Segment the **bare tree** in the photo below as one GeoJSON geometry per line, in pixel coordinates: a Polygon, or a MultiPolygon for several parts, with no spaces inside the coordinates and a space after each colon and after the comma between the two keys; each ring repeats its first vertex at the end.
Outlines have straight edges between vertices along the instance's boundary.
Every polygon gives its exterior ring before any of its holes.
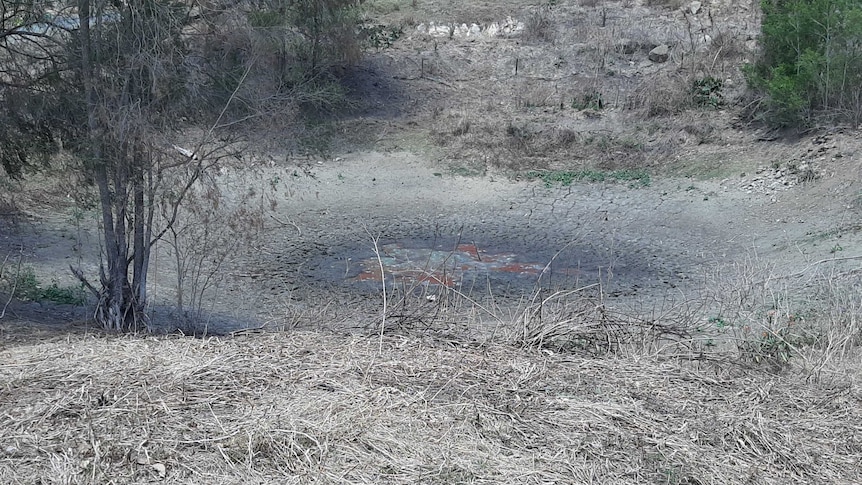
{"type": "Polygon", "coordinates": [[[83,102],[86,110],[86,134],[81,139],[80,153],[98,188],[104,239],[104,264],[101,271],[99,289],[91,284],[80,271],[72,270],[98,297],[96,318],[104,327],[119,331],[136,330],[144,324],[149,260],[152,246],[164,233],[154,234],[154,218],[159,185],[173,168],[184,170],[187,181],[174,198],[178,207],[188,189],[206,168],[203,157],[187,156],[179,160],[169,158],[163,133],[172,131],[172,118],[182,115],[185,70],[182,33],[188,15],[175,4],[150,0],[133,0],[120,5],[117,12],[107,11],[105,3],[78,0],[79,27],[76,40],[80,55],[76,74],[80,76],[83,102]]]}
{"type": "MultiPolygon", "coordinates": [[[[236,133],[236,124],[291,111],[315,96],[300,97],[301,86],[317,85],[324,74],[322,67],[339,54],[316,19],[341,19],[338,11],[353,5],[353,0],[314,0],[280,1],[272,5],[240,2],[220,7],[183,0],[66,0],[3,0],[0,11],[0,102],[6,109],[0,111],[0,160],[7,173],[18,174],[36,155],[45,157],[64,149],[80,161],[79,172],[98,192],[102,241],[102,262],[97,282],[77,268],[71,270],[96,296],[96,320],[107,329],[130,332],[146,328],[147,284],[152,246],[167,235],[178,248],[183,203],[207,188],[202,181],[225,157],[235,155],[235,142],[228,133],[236,133]],[[281,24],[292,20],[296,28],[280,27],[277,41],[226,45],[218,24],[249,29],[248,39],[259,39],[268,26],[251,23],[244,19],[273,17],[281,24]],[[306,69],[290,76],[292,82],[259,82],[298,34],[303,48],[295,47],[295,59],[306,57],[306,69]],[[184,138],[187,149],[174,145],[184,138]],[[252,84],[249,74],[261,76],[252,84]]],[[[328,20],[331,35],[342,31],[346,23],[328,20]]],[[[219,271],[219,265],[205,271],[219,271]]]]}

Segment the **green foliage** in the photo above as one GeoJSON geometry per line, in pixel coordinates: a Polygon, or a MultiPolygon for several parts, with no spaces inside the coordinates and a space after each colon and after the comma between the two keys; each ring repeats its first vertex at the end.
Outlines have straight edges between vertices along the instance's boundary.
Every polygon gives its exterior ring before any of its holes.
{"type": "Polygon", "coordinates": [[[390,47],[403,35],[403,29],[399,27],[379,24],[377,25],[365,25],[360,27],[359,31],[359,35],[364,45],[378,50],[390,47]]]}
{"type": "Polygon", "coordinates": [[[15,112],[7,110],[0,118],[0,166],[10,178],[20,178],[25,171],[45,163],[50,155],[56,152],[50,129],[39,121],[28,116],[24,119],[17,117],[15,112]],[[11,118],[20,118],[15,121],[11,118]]]}
{"type": "Polygon", "coordinates": [[[810,100],[803,85],[798,82],[794,75],[785,73],[786,68],[775,68],[770,73],[770,78],[764,81],[769,98],[766,106],[768,115],[766,119],[770,124],[777,126],[790,126],[796,123],[801,122],[809,118],[810,100]]]}
{"type": "Polygon", "coordinates": [[[56,282],[52,282],[48,287],[43,287],[32,268],[26,267],[20,270],[20,272],[7,280],[3,281],[4,290],[8,291],[23,300],[34,301],[49,301],[54,303],[76,305],[80,306],[86,304],[86,294],[82,285],[60,287],[56,282]]]}
{"type": "Polygon", "coordinates": [[[693,100],[696,106],[716,109],[723,105],[724,101],[722,92],[723,84],[722,80],[709,76],[695,80],[692,87],[693,100]]]}
{"type": "Polygon", "coordinates": [[[636,185],[641,186],[648,186],[651,182],[648,172],[641,170],[618,170],[612,171],[590,170],[584,170],[575,171],[531,171],[526,174],[527,178],[531,180],[540,179],[549,187],[558,183],[564,186],[568,186],[576,181],[597,182],[602,182],[611,180],[632,182],[636,185]]]}
{"type": "Polygon", "coordinates": [[[862,4],[857,0],[763,0],[762,43],[763,51],[761,60],[747,71],[751,87],[765,94],[766,100],[758,114],[767,123],[777,126],[789,126],[808,123],[816,117],[825,115],[835,119],[857,123],[862,122],[862,4]]]}

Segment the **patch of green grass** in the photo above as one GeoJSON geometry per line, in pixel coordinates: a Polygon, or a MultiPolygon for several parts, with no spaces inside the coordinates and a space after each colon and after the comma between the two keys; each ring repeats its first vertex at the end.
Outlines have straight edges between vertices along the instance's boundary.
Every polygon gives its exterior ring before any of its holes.
{"type": "Polygon", "coordinates": [[[21,269],[19,273],[4,281],[3,285],[7,291],[14,292],[14,295],[23,300],[34,301],[48,301],[61,304],[68,304],[80,306],[86,304],[86,294],[84,289],[81,285],[75,286],[59,286],[56,282],[52,282],[48,287],[43,287],[32,268],[26,267],[21,269]]]}
{"type": "Polygon", "coordinates": [[[59,287],[56,282],[52,282],[51,285],[46,288],[41,289],[39,294],[37,295],[41,301],[49,301],[62,304],[67,304],[81,306],[86,303],[86,296],[83,287],[79,286],[71,286],[59,287]]]}
{"type": "Polygon", "coordinates": [[[530,180],[541,179],[547,187],[557,184],[564,186],[568,186],[577,181],[592,182],[618,181],[629,182],[634,186],[644,187],[649,186],[651,182],[650,175],[644,170],[632,170],[628,169],[611,171],[591,170],[585,169],[577,171],[530,171],[525,176],[530,180]]]}
{"type": "Polygon", "coordinates": [[[722,92],[723,80],[708,76],[694,81],[691,90],[694,102],[698,107],[717,109],[721,107],[724,103],[724,98],[722,92]]]}
{"type": "Polygon", "coordinates": [[[481,176],[485,175],[485,171],[481,169],[472,168],[463,166],[455,166],[450,168],[450,173],[455,176],[470,177],[481,176]]]}

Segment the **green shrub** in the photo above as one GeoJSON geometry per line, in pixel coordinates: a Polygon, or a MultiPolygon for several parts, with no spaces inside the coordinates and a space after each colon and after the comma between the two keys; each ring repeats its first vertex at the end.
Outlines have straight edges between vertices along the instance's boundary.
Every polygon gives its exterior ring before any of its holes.
{"type": "Polygon", "coordinates": [[[403,34],[403,29],[396,26],[377,24],[379,25],[364,25],[359,28],[359,37],[365,46],[379,50],[391,47],[403,34]]]}
{"type": "Polygon", "coordinates": [[[757,115],[769,124],[777,126],[789,126],[808,123],[822,116],[854,123],[862,122],[862,4],[857,0],[763,0],[761,4],[763,10],[762,33],[762,58],[747,72],[751,88],[764,94],[766,99],[757,115]]]}
{"type": "Polygon", "coordinates": [[[56,282],[52,282],[48,287],[43,288],[36,275],[33,269],[29,267],[25,267],[20,269],[18,273],[3,281],[4,289],[20,299],[30,301],[49,301],[61,304],[82,305],[86,303],[86,295],[84,289],[81,285],[60,287],[56,282]]]}
{"type": "Polygon", "coordinates": [[[700,107],[718,109],[724,102],[722,91],[723,85],[723,81],[714,77],[708,76],[701,79],[695,80],[692,87],[693,102],[700,107]]]}

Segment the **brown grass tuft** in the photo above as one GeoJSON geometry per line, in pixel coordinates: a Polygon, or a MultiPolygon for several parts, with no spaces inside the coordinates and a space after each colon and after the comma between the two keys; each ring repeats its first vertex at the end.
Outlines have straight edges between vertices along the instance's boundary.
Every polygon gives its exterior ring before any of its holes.
{"type": "Polygon", "coordinates": [[[528,15],[525,22],[523,37],[527,40],[550,43],[554,42],[556,36],[555,27],[555,23],[552,17],[550,7],[543,7],[532,10],[528,15]]]}
{"type": "Polygon", "coordinates": [[[625,108],[639,113],[642,118],[647,119],[660,116],[674,115],[692,107],[692,100],[691,91],[692,81],[691,76],[673,75],[667,75],[661,74],[645,80],[638,86],[633,94],[626,99],[625,108]]]}

